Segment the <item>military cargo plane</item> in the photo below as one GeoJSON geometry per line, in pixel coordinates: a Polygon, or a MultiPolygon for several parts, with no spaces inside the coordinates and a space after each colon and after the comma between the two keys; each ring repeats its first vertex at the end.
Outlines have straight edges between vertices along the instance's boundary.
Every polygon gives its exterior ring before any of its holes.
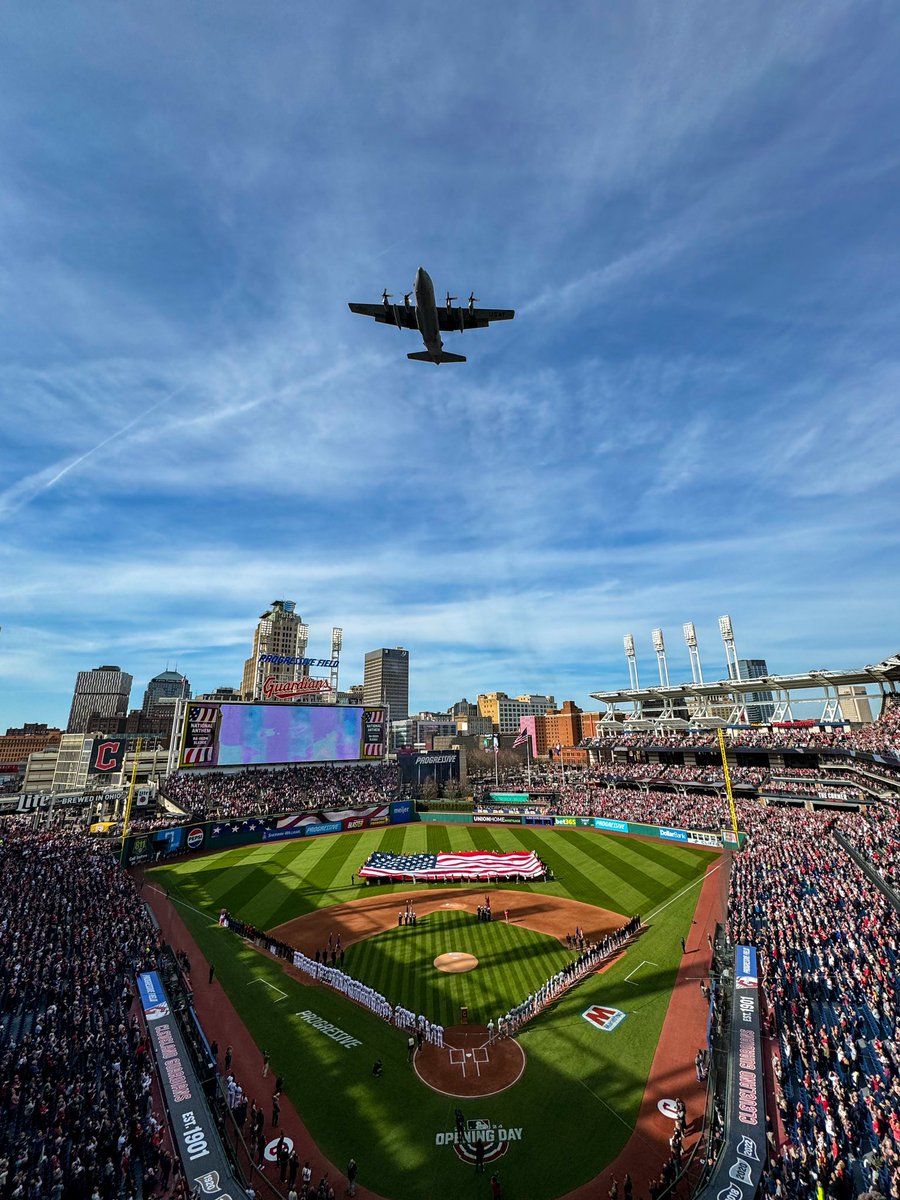
{"type": "Polygon", "coordinates": [[[445,305],[437,306],[432,279],[421,266],[416,273],[413,291],[404,295],[403,304],[391,304],[392,297],[385,289],[380,304],[349,303],[352,312],[374,318],[377,322],[395,326],[400,329],[418,329],[426,348],[425,352],[409,353],[407,359],[437,364],[466,362],[466,357],[444,351],[441,332],[457,332],[486,327],[493,321],[514,319],[515,311],[475,308],[478,301],[472,292],[465,307],[453,307],[453,301],[458,298],[447,293],[445,305]],[[414,294],[415,304],[410,304],[410,297],[414,294]]]}

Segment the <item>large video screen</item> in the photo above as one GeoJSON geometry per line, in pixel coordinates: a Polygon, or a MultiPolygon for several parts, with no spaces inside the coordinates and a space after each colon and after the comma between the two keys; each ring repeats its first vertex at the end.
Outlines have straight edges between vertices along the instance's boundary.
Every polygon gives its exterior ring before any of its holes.
{"type": "Polygon", "coordinates": [[[355,761],[382,757],[383,752],[383,726],[379,725],[380,711],[351,706],[270,704],[229,704],[213,705],[196,702],[188,705],[183,732],[180,766],[200,768],[320,762],[355,761]]]}

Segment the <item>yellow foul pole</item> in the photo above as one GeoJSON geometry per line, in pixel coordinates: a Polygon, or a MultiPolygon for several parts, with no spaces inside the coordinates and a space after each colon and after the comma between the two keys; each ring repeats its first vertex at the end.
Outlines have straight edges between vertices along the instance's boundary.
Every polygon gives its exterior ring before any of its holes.
{"type": "Polygon", "coordinates": [[[120,863],[124,850],[125,840],[127,833],[136,781],[142,743],[142,738],[139,736],[136,743],[133,767],[124,818],[122,839],[120,849],[120,863]]]}
{"type": "Polygon", "coordinates": [[[730,774],[727,758],[723,730],[719,726],[717,733],[729,806],[736,843],[739,845],[739,837],[738,824],[730,774]]]}

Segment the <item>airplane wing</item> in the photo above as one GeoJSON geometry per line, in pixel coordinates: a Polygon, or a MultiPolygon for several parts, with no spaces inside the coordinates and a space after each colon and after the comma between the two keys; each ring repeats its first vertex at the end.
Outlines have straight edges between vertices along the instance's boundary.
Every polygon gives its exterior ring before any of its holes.
{"type": "Polygon", "coordinates": [[[462,307],[449,309],[445,306],[439,306],[437,310],[440,331],[448,332],[487,327],[491,322],[514,319],[515,310],[504,310],[462,307]]]}
{"type": "Polygon", "coordinates": [[[357,303],[350,303],[349,307],[352,313],[373,317],[377,322],[395,326],[400,328],[417,329],[415,306],[395,305],[386,306],[382,303],[371,304],[357,303]]]}

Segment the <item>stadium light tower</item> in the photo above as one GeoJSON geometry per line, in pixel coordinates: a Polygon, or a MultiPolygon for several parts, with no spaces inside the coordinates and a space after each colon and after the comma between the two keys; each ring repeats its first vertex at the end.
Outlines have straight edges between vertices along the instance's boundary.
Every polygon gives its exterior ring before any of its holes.
{"type": "Polygon", "coordinates": [[[651,633],[653,647],[657,656],[660,682],[660,686],[669,687],[669,681],[663,632],[660,628],[655,628],[651,633]]]}
{"type": "Polygon", "coordinates": [[[725,647],[729,677],[740,681],[740,672],[731,619],[729,615],[724,615],[719,618],[719,628],[725,647]]]}
{"type": "Polygon", "coordinates": [[[331,657],[334,665],[331,667],[330,676],[330,685],[335,703],[337,700],[339,662],[340,654],[342,647],[342,628],[338,627],[333,627],[332,632],[331,657]]]}
{"type": "Polygon", "coordinates": [[[689,651],[692,675],[692,679],[695,684],[703,684],[702,668],[700,658],[695,626],[693,622],[686,622],[683,626],[684,639],[689,651]]]}
{"type": "Polygon", "coordinates": [[[633,635],[629,634],[624,636],[623,642],[628,662],[630,686],[630,690],[639,690],[640,686],[639,681],[634,639],[633,635]]]}

